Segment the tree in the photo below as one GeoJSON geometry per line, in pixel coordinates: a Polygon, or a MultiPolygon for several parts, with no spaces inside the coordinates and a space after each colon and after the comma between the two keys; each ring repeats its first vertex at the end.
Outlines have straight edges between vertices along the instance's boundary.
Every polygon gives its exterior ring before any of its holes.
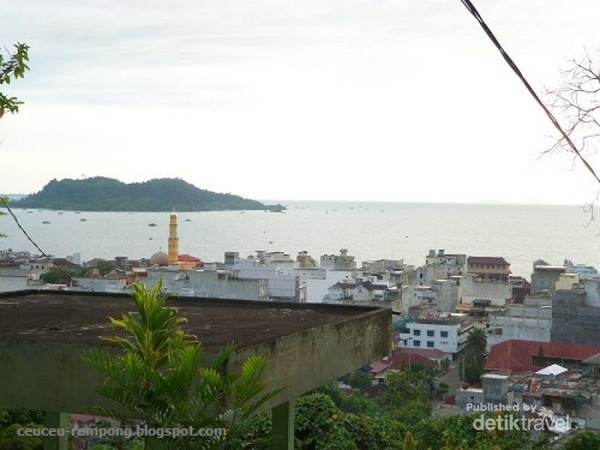
{"type": "MultiPolygon", "coordinates": [[[[0,84],[10,84],[13,79],[24,78],[24,73],[30,69],[27,63],[29,60],[28,52],[30,47],[25,44],[21,43],[14,44],[15,50],[13,54],[7,51],[8,57],[6,60],[4,55],[0,54],[0,84]]],[[[6,110],[13,114],[18,113],[19,107],[23,102],[14,97],[10,97],[0,91],[0,118],[2,118],[6,110]]]]}
{"type": "MultiPolygon", "coordinates": [[[[583,152],[595,151],[600,132],[600,63],[586,51],[583,57],[570,60],[566,69],[562,71],[563,82],[561,86],[547,92],[550,98],[550,106],[561,115],[566,122],[565,131],[576,146],[583,152]]],[[[550,152],[558,149],[570,151],[565,138],[561,136],[549,150],[550,152]]]]}
{"type": "MultiPolygon", "coordinates": [[[[267,390],[261,379],[266,363],[263,356],[254,356],[247,359],[239,372],[224,374],[222,370],[225,363],[236,349],[232,344],[220,351],[209,365],[203,366],[203,347],[196,337],[183,332],[182,327],[186,320],[178,316],[175,309],[165,306],[168,297],[160,294],[161,285],[159,281],[150,292],[142,285],[134,285],[132,295],[136,305],[136,312],[124,314],[121,319],[110,319],[115,329],[123,331],[126,336],[116,335],[104,339],[122,350],[119,354],[101,349],[94,349],[83,356],[85,361],[106,375],[106,382],[97,389],[99,393],[111,400],[121,408],[93,408],[96,413],[126,423],[131,421],[127,418],[132,416],[140,420],[147,428],[198,429],[207,427],[226,430],[226,436],[169,438],[162,441],[176,445],[176,449],[208,449],[227,448],[232,441],[243,440],[244,431],[259,408],[282,390],[278,389],[267,390]]],[[[144,443],[146,449],[152,448],[153,441],[147,437],[144,443]]]]}
{"type": "Polygon", "coordinates": [[[117,266],[114,262],[110,261],[102,260],[100,260],[96,262],[95,268],[99,271],[102,276],[106,275],[115,270],[117,266]]]}
{"type": "Polygon", "coordinates": [[[487,339],[484,330],[480,328],[474,328],[469,334],[461,356],[459,372],[462,380],[469,383],[474,383],[479,382],[484,371],[485,355],[487,343],[487,339]]]}
{"type": "MultiPolygon", "coordinates": [[[[16,51],[13,53],[8,52],[8,59],[5,60],[5,56],[0,53],[0,84],[10,84],[11,80],[25,77],[24,74],[30,68],[26,63],[29,59],[28,54],[29,48],[26,44],[18,43],[14,45],[16,51]]],[[[8,111],[13,114],[17,113],[22,102],[15,97],[9,97],[0,91],[0,120],[6,111],[8,111]]],[[[7,205],[9,198],[5,196],[0,196],[0,205],[7,205]]],[[[6,237],[6,234],[0,233],[0,238],[6,237]]],[[[0,210],[0,216],[6,214],[0,210]]]]}
{"type": "Polygon", "coordinates": [[[585,431],[578,434],[571,438],[565,443],[563,448],[566,450],[589,450],[596,449],[600,448],[600,433],[588,431],[585,431]]]}
{"type": "Polygon", "coordinates": [[[14,410],[0,410],[0,450],[42,450],[43,444],[42,437],[20,436],[17,431],[22,428],[44,428],[43,424],[44,416],[42,412],[38,411],[14,410]]]}

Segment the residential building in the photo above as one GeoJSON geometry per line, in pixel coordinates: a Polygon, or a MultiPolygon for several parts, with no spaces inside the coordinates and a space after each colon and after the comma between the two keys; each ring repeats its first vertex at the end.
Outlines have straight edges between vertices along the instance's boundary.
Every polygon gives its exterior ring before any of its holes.
{"type": "Polygon", "coordinates": [[[371,301],[381,301],[385,300],[385,295],[390,286],[383,284],[376,284],[370,281],[340,281],[333,285],[328,290],[328,300],[351,300],[360,302],[371,301]]]}
{"type": "Polygon", "coordinates": [[[538,260],[534,262],[533,271],[531,278],[531,293],[548,292],[553,292],[556,288],[556,284],[562,275],[570,271],[569,268],[562,266],[553,266],[542,260],[538,260]]]}
{"type": "Polygon", "coordinates": [[[488,317],[488,331],[487,342],[488,350],[492,346],[501,342],[514,339],[525,340],[540,342],[551,342],[552,316],[552,305],[538,305],[532,302],[528,304],[509,304],[503,311],[491,312],[488,317]]]}
{"type": "Polygon", "coordinates": [[[508,280],[510,273],[510,264],[502,257],[495,257],[469,256],[467,259],[467,273],[471,274],[483,279],[490,280],[508,280]]]}
{"type": "Polygon", "coordinates": [[[356,264],[355,257],[348,254],[348,249],[341,249],[339,255],[322,255],[320,259],[320,268],[327,270],[346,271],[352,271],[356,269],[356,264]]]}
{"type": "Polygon", "coordinates": [[[466,268],[466,254],[447,254],[443,248],[436,251],[431,249],[426,257],[426,262],[425,266],[417,268],[418,284],[430,284],[432,280],[450,278],[450,277],[463,275],[466,268]]]}
{"type": "Polygon", "coordinates": [[[454,314],[455,315],[440,316],[434,319],[409,319],[405,325],[405,329],[400,333],[400,337],[405,346],[411,348],[417,348],[436,349],[441,351],[454,357],[462,350],[466,342],[468,334],[475,326],[475,322],[466,316],[454,314]]]}
{"type": "Polygon", "coordinates": [[[507,278],[496,278],[482,277],[478,274],[467,273],[461,277],[459,291],[460,303],[472,304],[475,300],[489,300],[493,306],[502,306],[508,301],[512,299],[512,282],[507,278]]]}
{"type": "Polygon", "coordinates": [[[552,323],[551,342],[565,342],[600,345],[600,280],[587,280],[583,286],[579,285],[576,289],[554,291],[552,295],[552,323]]]}
{"type": "Polygon", "coordinates": [[[176,295],[209,298],[269,301],[269,290],[268,279],[239,279],[236,274],[228,271],[189,271],[148,269],[147,285],[151,289],[161,278],[163,283],[163,290],[176,295]]]}

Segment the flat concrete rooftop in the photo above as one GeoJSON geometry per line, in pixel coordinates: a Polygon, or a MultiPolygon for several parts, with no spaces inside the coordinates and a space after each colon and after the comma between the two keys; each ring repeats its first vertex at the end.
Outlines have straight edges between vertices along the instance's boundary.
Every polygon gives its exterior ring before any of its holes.
{"type": "MultiPolygon", "coordinates": [[[[188,320],[183,328],[198,337],[207,351],[217,351],[230,341],[235,341],[239,348],[246,348],[284,336],[298,333],[329,324],[341,323],[363,315],[380,311],[380,308],[330,305],[324,304],[301,304],[173,297],[167,301],[167,305],[178,309],[180,315],[188,320]]],[[[135,304],[129,295],[43,290],[0,294],[0,340],[47,342],[69,342],[93,345],[103,345],[100,337],[114,334],[115,330],[110,324],[108,317],[120,318],[123,314],[135,310],[135,304]]]]}
{"type": "MultiPolygon", "coordinates": [[[[237,350],[227,363],[226,371],[237,370],[249,356],[260,354],[266,357],[265,381],[269,387],[283,386],[287,388],[277,401],[284,402],[363,366],[388,354],[390,345],[391,310],[383,308],[321,304],[301,304],[173,297],[166,304],[178,308],[180,315],[188,320],[184,328],[199,339],[208,355],[213,354],[230,342],[235,342],[237,350]]],[[[120,318],[123,314],[134,310],[134,301],[127,295],[62,291],[23,291],[0,294],[0,408],[25,408],[69,412],[85,412],[84,406],[101,402],[92,389],[103,379],[82,362],[81,353],[93,347],[108,345],[101,337],[116,334],[107,317],[120,318]]]]}

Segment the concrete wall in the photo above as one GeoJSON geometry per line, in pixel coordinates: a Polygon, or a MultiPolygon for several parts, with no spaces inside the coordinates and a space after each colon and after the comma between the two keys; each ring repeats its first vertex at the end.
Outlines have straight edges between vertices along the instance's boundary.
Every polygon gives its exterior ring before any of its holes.
{"type": "Polygon", "coordinates": [[[491,300],[492,304],[498,306],[504,305],[506,300],[512,298],[512,289],[511,284],[507,281],[496,281],[478,280],[475,276],[466,274],[462,278],[459,293],[462,303],[472,304],[474,300],[482,299],[483,300],[491,300]]]}
{"type": "Polygon", "coordinates": [[[162,278],[164,291],[184,296],[193,296],[197,297],[242,300],[268,301],[268,280],[232,279],[225,273],[213,272],[191,271],[148,270],[147,286],[151,288],[162,278]]]}
{"type": "Polygon", "coordinates": [[[584,281],[584,283],[586,294],[586,304],[589,306],[593,306],[600,307],[600,280],[596,279],[597,280],[588,280],[584,281]]]}
{"type": "MultiPolygon", "coordinates": [[[[226,372],[237,371],[249,356],[259,354],[265,356],[267,364],[263,379],[268,389],[276,387],[287,387],[282,393],[264,407],[271,407],[289,400],[338,378],[388,354],[390,349],[391,310],[356,308],[356,315],[349,315],[347,319],[334,323],[308,329],[304,331],[238,350],[227,362],[226,372]]],[[[102,383],[104,377],[81,360],[81,353],[94,347],[70,343],[0,341],[0,409],[28,409],[70,413],[90,413],[89,406],[112,406],[102,397],[93,390],[102,383]]],[[[300,306],[292,304],[289,308],[300,306]]]]}
{"type": "Polygon", "coordinates": [[[482,375],[482,384],[484,399],[484,403],[506,404],[507,400],[508,386],[508,375],[488,374],[482,375]]]}
{"type": "Polygon", "coordinates": [[[501,334],[492,333],[488,335],[487,340],[488,350],[492,345],[512,339],[533,340],[531,341],[547,342],[551,342],[552,314],[552,307],[542,307],[515,305],[510,305],[505,312],[489,315],[489,325],[490,331],[497,330],[501,330],[501,334]]]}
{"type": "Polygon", "coordinates": [[[6,292],[24,290],[28,289],[28,278],[29,271],[27,271],[27,275],[16,275],[2,271],[0,274],[0,292],[6,292]]]}
{"type": "Polygon", "coordinates": [[[107,278],[75,278],[74,280],[81,289],[92,292],[110,292],[115,293],[126,292],[126,279],[124,278],[115,279],[107,278]]]}
{"type": "Polygon", "coordinates": [[[600,345],[600,307],[586,305],[586,295],[584,291],[570,290],[558,290],[553,293],[552,322],[551,342],[555,342],[580,343],[585,344],[600,345]]]}

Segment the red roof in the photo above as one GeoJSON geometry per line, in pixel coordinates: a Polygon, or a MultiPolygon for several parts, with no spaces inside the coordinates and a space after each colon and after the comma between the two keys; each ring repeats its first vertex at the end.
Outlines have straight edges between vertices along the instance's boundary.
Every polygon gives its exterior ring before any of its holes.
{"type": "Polygon", "coordinates": [[[392,368],[396,370],[401,370],[409,365],[416,364],[423,365],[429,367],[433,367],[437,366],[438,361],[446,357],[445,353],[436,349],[418,348],[400,347],[393,352],[392,359],[392,368]]]}
{"type": "Polygon", "coordinates": [[[404,347],[400,347],[394,351],[394,356],[397,354],[415,355],[419,355],[432,360],[438,360],[443,358],[447,355],[442,351],[437,349],[425,348],[404,347]]]}
{"type": "Polygon", "coordinates": [[[488,264],[499,265],[510,265],[503,257],[487,257],[471,256],[466,259],[468,264],[488,264]]]}
{"type": "Polygon", "coordinates": [[[540,347],[544,356],[554,358],[561,358],[581,361],[590,357],[600,352],[600,346],[583,344],[554,343],[550,343],[522,340],[508,340],[492,346],[486,364],[486,370],[509,370],[513,372],[536,371],[544,367],[533,365],[533,356],[540,354],[540,347]]]}
{"type": "Polygon", "coordinates": [[[196,257],[192,256],[188,254],[182,254],[178,255],[178,261],[183,262],[195,263],[197,265],[203,265],[203,261],[200,259],[196,257]]]}
{"type": "Polygon", "coordinates": [[[394,354],[392,358],[392,368],[395,370],[403,370],[407,367],[413,365],[420,365],[428,367],[436,367],[437,363],[433,360],[418,354],[399,353],[401,354],[394,354]]]}
{"type": "Polygon", "coordinates": [[[380,361],[376,361],[370,364],[369,363],[370,370],[371,368],[370,373],[377,374],[378,374],[384,371],[389,368],[390,362],[381,360],[380,361]]]}

